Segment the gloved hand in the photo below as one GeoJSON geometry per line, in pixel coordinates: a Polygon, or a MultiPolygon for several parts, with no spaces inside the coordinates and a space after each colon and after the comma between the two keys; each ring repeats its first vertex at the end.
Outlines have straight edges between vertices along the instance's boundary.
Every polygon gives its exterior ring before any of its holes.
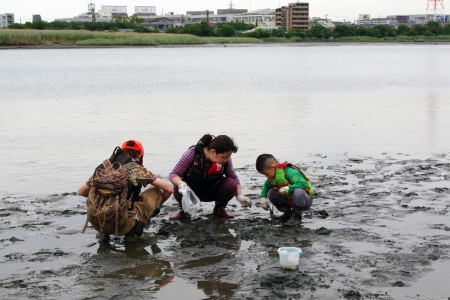
{"type": "Polygon", "coordinates": [[[243,208],[250,207],[251,207],[252,203],[249,197],[241,195],[238,195],[236,198],[239,203],[240,203],[243,208]]]}
{"type": "Polygon", "coordinates": [[[280,194],[281,195],[286,195],[289,191],[289,187],[287,186],[285,186],[281,188],[278,190],[279,195],[280,194]]]}
{"type": "Polygon", "coordinates": [[[268,210],[269,208],[269,204],[270,206],[268,199],[265,197],[261,197],[260,200],[260,205],[264,210],[268,210]]]}
{"type": "Polygon", "coordinates": [[[178,185],[178,190],[181,194],[181,192],[186,192],[190,190],[189,186],[183,181],[181,181],[178,185]]]}

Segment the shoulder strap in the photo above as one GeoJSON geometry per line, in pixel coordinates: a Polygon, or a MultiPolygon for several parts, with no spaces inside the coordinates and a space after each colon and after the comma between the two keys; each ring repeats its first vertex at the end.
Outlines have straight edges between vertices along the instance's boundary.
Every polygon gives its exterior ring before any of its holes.
{"type": "Polygon", "coordinates": [[[103,165],[105,168],[106,169],[111,168],[112,166],[111,162],[107,159],[103,161],[103,165]]]}
{"type": "Polygon", "coordinates": [[[301,169],[296,165],[289,162],[281,162],[283,163],[278,163],[276,167],[278,168],[291,167],[297,170],[302,176],[305,180],[307,182],[309,182],[309,179],[301,169]]]}

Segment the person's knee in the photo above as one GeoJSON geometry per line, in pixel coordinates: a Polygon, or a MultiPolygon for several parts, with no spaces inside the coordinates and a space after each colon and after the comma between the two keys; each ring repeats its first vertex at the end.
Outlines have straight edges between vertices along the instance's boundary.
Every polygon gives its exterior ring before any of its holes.
{"type": "Polygon", "coordinates": [[[278,195],[274,190],[275,189],[270,189],[268,192],[267,196],[270,201],[272,201],[272,199],[274,199],[279,196],[278,195]]]}
{"type": "Polygon", "coordinates": [[[304,207],[304,208],[308,208],[311,206],[312,202],[310,197],[306,191],[302,189],[296,189],[293,193],[293,201],[295,206],[304,207]]]}
{"type": "Polygon", "coordinates": [[[221,192],[224,194],[230,195],[230,199],[236,194],[237,190],[237,185],[235,181],[233,179],[225,177],[222,182],[221,185],[221,192]]]}

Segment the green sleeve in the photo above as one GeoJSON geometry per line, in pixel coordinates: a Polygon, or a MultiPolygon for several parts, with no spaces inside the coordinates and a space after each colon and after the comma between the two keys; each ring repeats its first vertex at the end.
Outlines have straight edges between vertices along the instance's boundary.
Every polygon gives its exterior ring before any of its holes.
{"type": "Polygon", "coordinates": [[[288,167],[285,167],[284,169],[286,177],[291,183],[289,186],[289,192],[293,192],[294,190],[299,188],[301,189],[305,189],[309,187],[303,176],[296,169],[288,167]]]}
{"type": "Polygon", "coordinates": [[[269,190],[273,188],[273,185],[267,180],[266,180],[262,188],[261,192],[260,197],[267,197],[267,195],[269,191],[269,190]]]}

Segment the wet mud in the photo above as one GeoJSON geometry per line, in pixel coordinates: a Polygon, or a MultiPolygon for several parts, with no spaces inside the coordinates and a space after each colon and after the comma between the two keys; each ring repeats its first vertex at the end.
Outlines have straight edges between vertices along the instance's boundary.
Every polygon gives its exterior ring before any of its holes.
{"type": "Polygon", "coordinates": [[[450,299],[450,286],[439,284],[439,278],[447,278],[450,256],[450,222],[448,210],[450,206],[450,158],[445,154],[437,154],[430,158],[420,159],[402,154],[383,154],[380,158],[339,156],[335,157],[319,154],[308,157],[307,162],[299,162],[314,184],[317,194],[312,209],[304,212],[302,220],[292,218],[286,225],[271,220],[269,212],[259,206],[259,192],[264,180],[250,165],[238,170],[244,193],[252,199],[253,207],[243,210],[235,199],[230,202],[228,209],[236,218],[231,220],[218,219],[212,216],[212,203],[204,203],[200,212],[189,219],[171,223],[167,217],[178,209],[172,199],[166,202],[160,215],[150,220],[142,237],[120,237],[104,242],[90,226],[85,235],[80,233],[86,217],[84,199],[72,193],[42,197],[18,195],[4,196],[0,201],[0,294],[2,299],[178,299],[284,299],[450,299]],[[303,250],[297,270],[285,270],[280,267],[277,249],[286,246],[299,247],[303,250]]]}

